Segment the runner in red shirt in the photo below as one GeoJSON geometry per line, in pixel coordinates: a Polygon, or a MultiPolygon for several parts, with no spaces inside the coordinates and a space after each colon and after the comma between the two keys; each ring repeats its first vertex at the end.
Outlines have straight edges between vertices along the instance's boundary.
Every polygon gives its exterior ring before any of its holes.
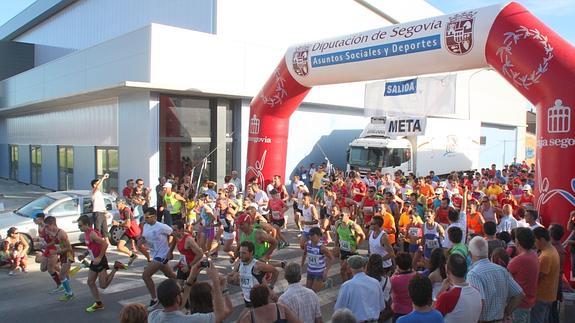
{"type": "Polygon", "coordinates": [[[282,233],[282,229],[285,224],[285,212],[289,209],[286,203],[281,197],[281,193],[274,188],[270,191],[271,197],[268,203],[268,207],[270,211],[270,221],[272,225],[276,228],[277,237],[278,241],[278,250],[289,246],[289,244],[285,238],[282,233]]]}
{"type": "Polygon", "coordinates": [[[178,280],[184,281],[188,278],[190,271],[197,263],[201,261],[203,254],[202,250],[197,243],[193,233],[186,232],[184,229],[184,224],[178,221],[175,225],[174,236],[177,240],[177,248],[181,256],[177,266],[178,270],[176,275],[178,280]]]}
{"type": "Polygon", "coordinates": [[[368,195],[363,198],[359,205],[360,210],[359,211],[362,216],[364,228],[364,232],[368,232],[371,224],[372,217],[374,216],[375,208],[377,203],[375,193],[376,189],[375,186],[370,186],[368,190],[368,195]]]}

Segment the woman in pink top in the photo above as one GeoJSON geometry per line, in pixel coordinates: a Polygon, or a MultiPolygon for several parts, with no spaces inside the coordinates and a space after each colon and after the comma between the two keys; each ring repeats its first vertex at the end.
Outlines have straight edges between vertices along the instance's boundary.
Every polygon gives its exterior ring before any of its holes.
{"type": "Polygon", "coordinates": [[[393,322],[396,322],[397,319],[402,316],[408,314],[412,311],[412,302],[408,290],[409,281],[414,277],[415,273],[412,269],[412,257],[407,253],[401,252],[396,255],[395,260],[397,265],[397,269],[390,279],[391,279],[391,293],[392,303],[391,307],[394,313],[393,322]]]}

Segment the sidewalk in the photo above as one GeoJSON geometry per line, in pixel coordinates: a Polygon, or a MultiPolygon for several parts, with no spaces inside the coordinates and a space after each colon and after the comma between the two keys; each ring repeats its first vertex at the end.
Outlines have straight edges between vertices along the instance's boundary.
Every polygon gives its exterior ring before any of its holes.
{"type": "Polygon", "coordinates": [[[44,194],[53,191],[51,190],[42,188],[38,186],[20,183],[16,181],[0,178],[0,214],[6,212],[11,211],[27,203],[44,194]]]}

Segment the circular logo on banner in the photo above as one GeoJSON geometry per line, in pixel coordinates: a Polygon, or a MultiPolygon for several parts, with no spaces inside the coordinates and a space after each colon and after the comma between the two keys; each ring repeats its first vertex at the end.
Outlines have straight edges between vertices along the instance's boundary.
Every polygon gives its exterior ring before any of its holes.
{"type": "Polygon", "coordinates": [[[469,52],[473,46],[473,31],[474,17],[477,12],[470,11],[457,14],[449,18],[449,22],[446,27],[445,32],[446,49],[453,54],[459,55],[463,55],[469,52]]]}
{"type": "Polygon", "coordinates": [[[293,68],[295,73],[300,76],[306,76],[308,73],[308,65],[309,47],[307,46],[301,46],[296,48],[292,58],[293,68]]]}
{"type": "Polygon", "coordinates": [[[539,82],[542,75],[548,71],[549,63],[553,57],[553,47],[549,44],[547,36],[543,35],[536,29],[530,29],[521,25],[515,32],[508,32],[504,33],[505,38],[503,44],[503,46],[499,47],[496,53],[500,59],[500,62],[503,64],[502,69],[503,74],[511,79],[515,85],[528,90],[530,86],[539,82]],[[545,54],[537,68],[526,74],[522,74],[514,70],[515,65],[513,63],[511,59],[512,55],[512,47],[517,45],[523,40],[528,39],[528,38],[532,39],[540,43],[543,47],[545,54]]]}

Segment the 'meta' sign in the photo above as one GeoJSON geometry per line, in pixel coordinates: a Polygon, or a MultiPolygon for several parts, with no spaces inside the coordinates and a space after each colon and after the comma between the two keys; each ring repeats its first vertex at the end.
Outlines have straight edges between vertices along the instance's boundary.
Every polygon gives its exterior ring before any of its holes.
{"type": "Polygon", "coordinates": [[[387,119],[387,135],[391,137],[395,136],[423,135],[425,131],[426,119],[425,117],[395,117],[387,119]]]}
{"type": "Polygon", "coordinates": [[[386,82],[385,87],[384,96],[395,96],[402,95],[413,94],[417,92],[417,79],[412,79],[408,80],[395,82],[386,82]]]}

